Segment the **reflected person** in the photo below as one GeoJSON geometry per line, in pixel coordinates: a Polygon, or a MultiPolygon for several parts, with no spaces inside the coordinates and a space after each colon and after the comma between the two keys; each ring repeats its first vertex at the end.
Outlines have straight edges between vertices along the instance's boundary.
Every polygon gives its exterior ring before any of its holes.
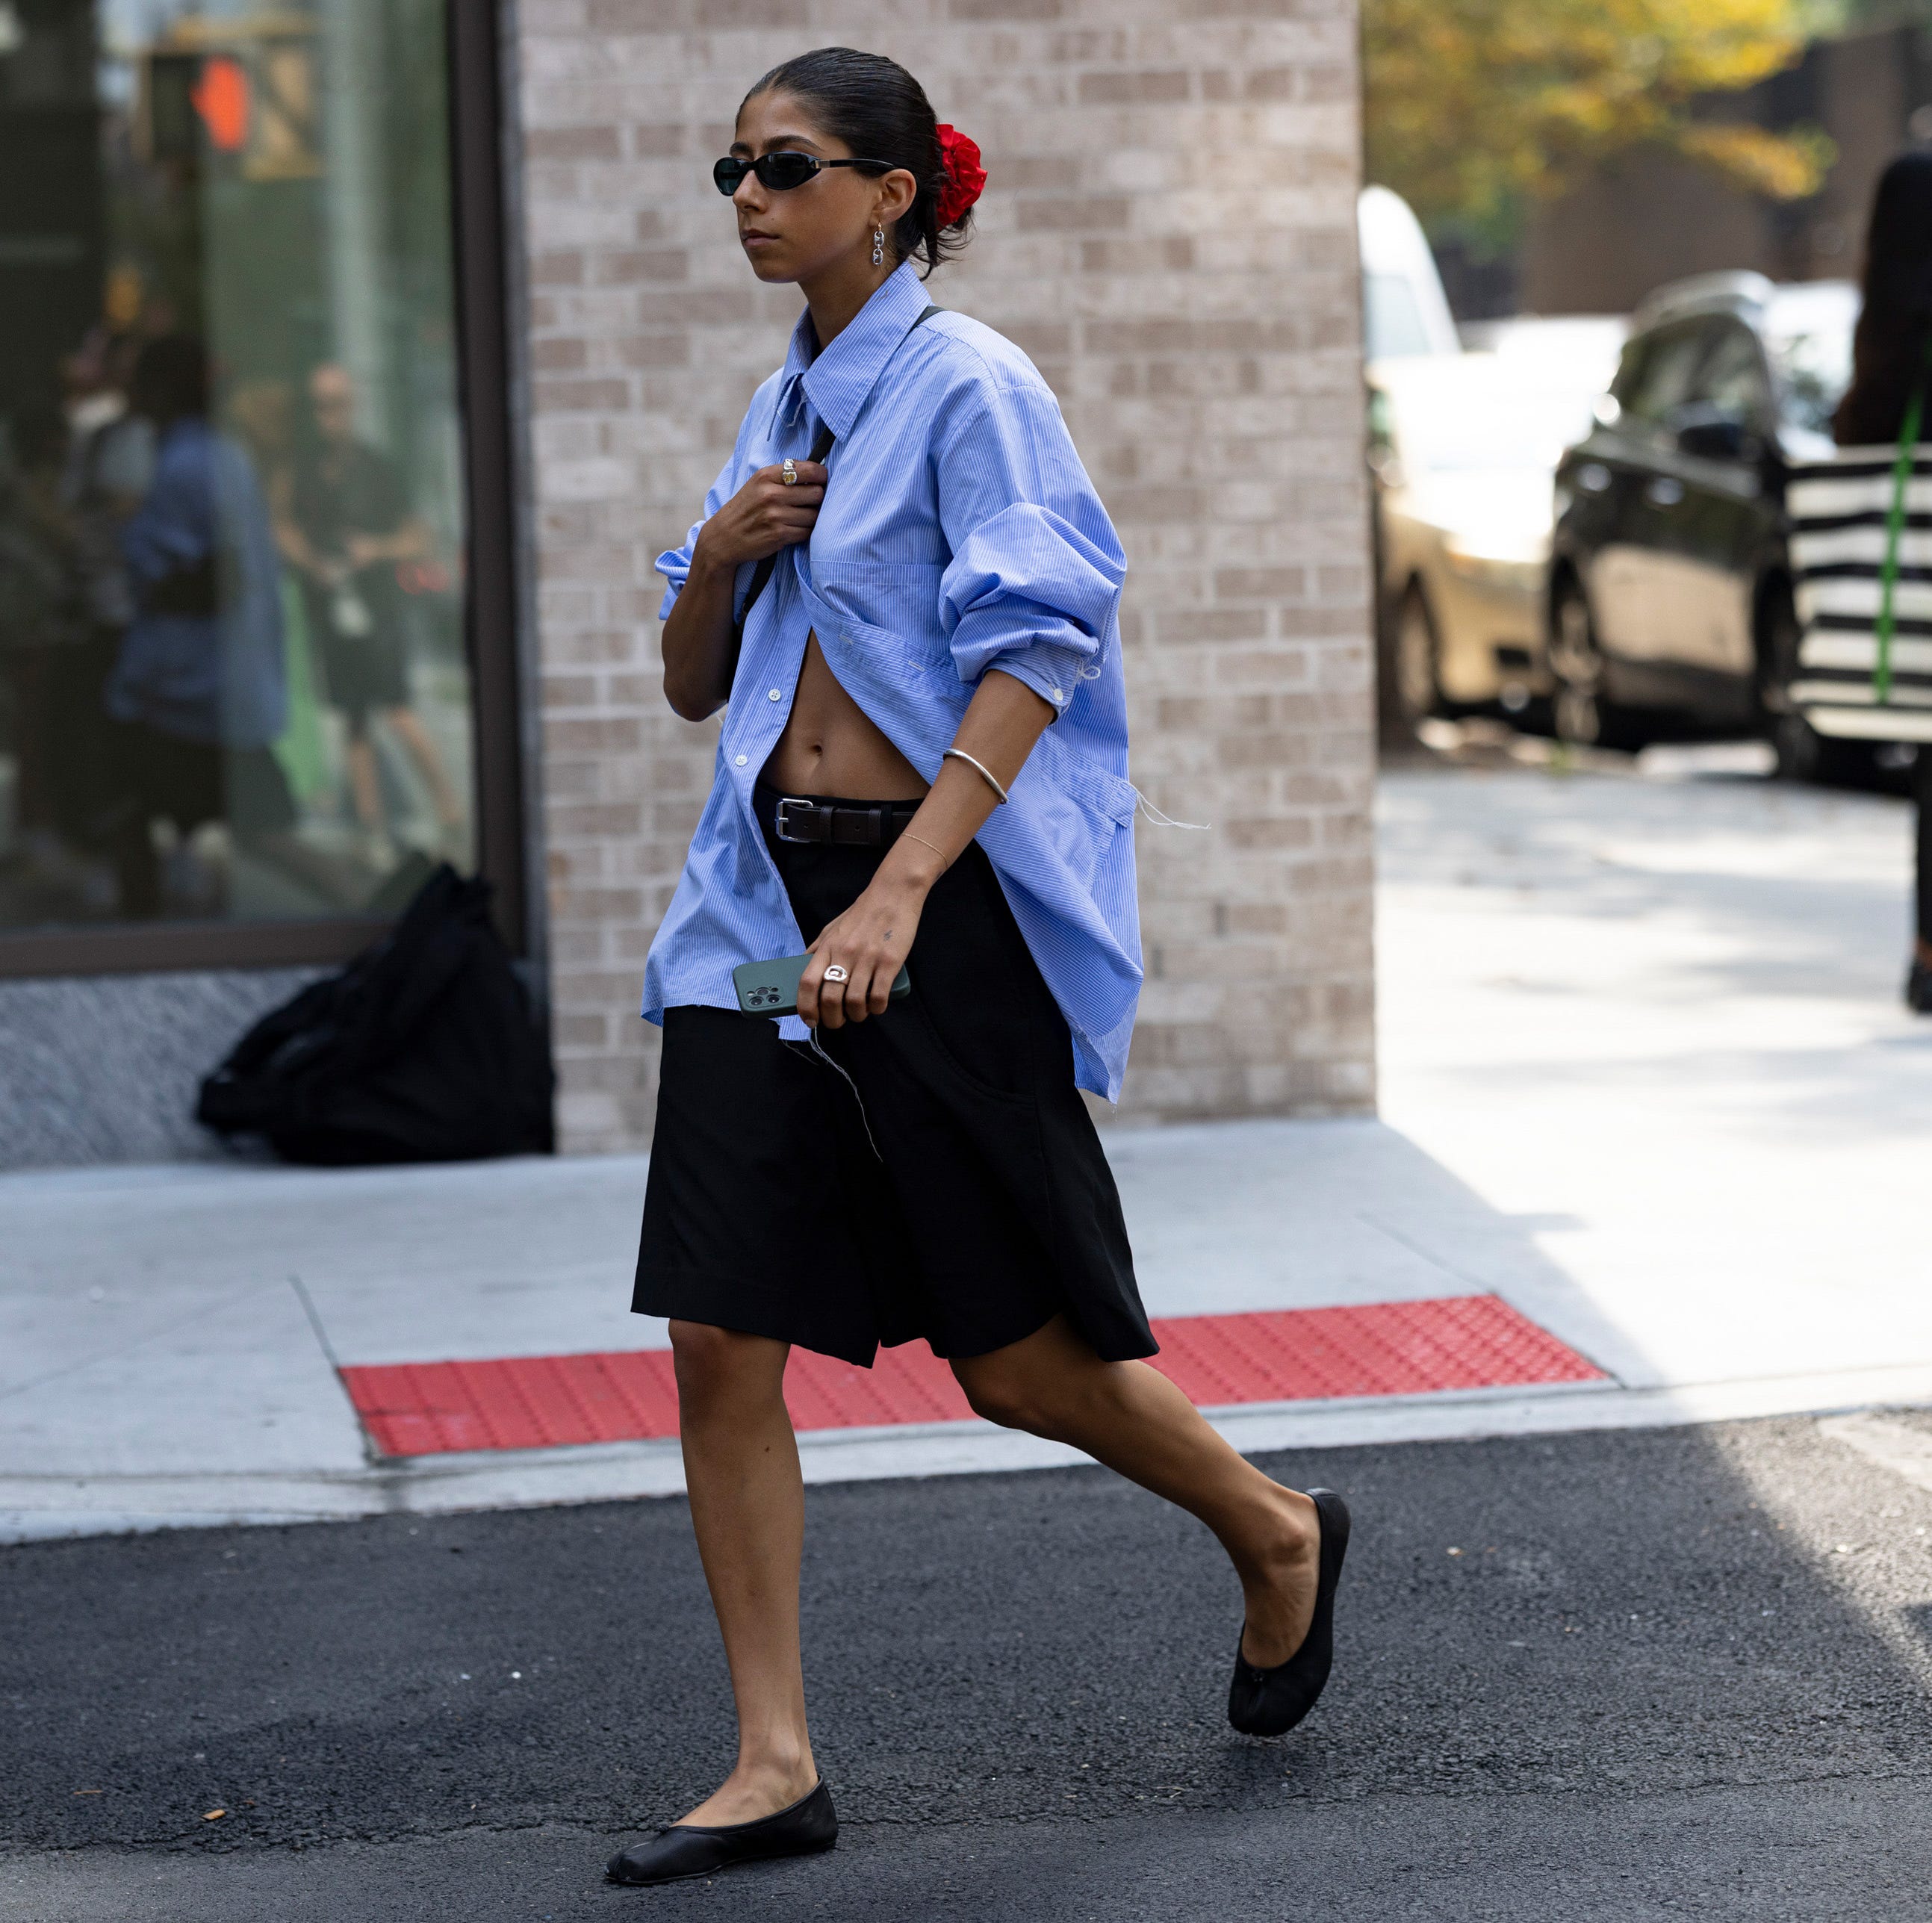
{"type": "Polygon", "coordinates": [[[322,660],[330,700],[343,712],[348,730],[347,775],[356,813],[376,866],[393,861],[370,723],[377,715],[406,751],[429,790],[447,851],[454,853],[465,812],[433,742],[410,705],[404,601],[396,568],[428,556],[430,532],[410,508],[394,464],[355,435],[356,392],[352,376],[342,366],[326,363],[314,369],[308,383],[310,430],[294,465],[292,489],[275,530],[280,548],[302,580],[310,635],[322,660]]]}
{"type": "Polygon", "coordinates": [[[70,583],[71,539],[52,482],[59,464],[62,430],[58,416],[22,412],[0,418],[0,767],[13,764],[13,850],[28,857],[43,880],[67,879],[74,863],[68,850],[76,825],[66,773],[79,756],[69,703],[82,629],[70,583]]]}
{"type": "Polygon", "coordinates": [[[137,610],[121,544],[125,529],[148,491],[154,464],[154,425],[130,404],[133,370],[142,343],[139,337],[123,334],[103,338],[68,362],[69,377],[76,392],[68,410],[70,436],[61,482],[61,500],[70,528],[79,633],[64,663],[70,682],[62,694],[59,756],[70,801],[70,841],[98,849],[115,799],[112,729],[104,709],[104,691],[137,610]]]}
{"type": "Polygon", "coordinates": [[[183,841],[206,822],[224,822],[237,842],[301,869],[304,855],[293,844],[296,809],[271,744],[282,730],[286,710],[278,560],[262,495],[245,453],[210,424],[208,358],[199,340],[176,334],[148,342],[134,364],[129,405],[154,428],[154,466],[148,490],[120,538],[134,610],[104,694],[107,712],[120,726],[120,771],[125,792],[114,849],[124,915],[148,918],[160,912],[162,890],[151,825],[169,820],[183,841]]]}

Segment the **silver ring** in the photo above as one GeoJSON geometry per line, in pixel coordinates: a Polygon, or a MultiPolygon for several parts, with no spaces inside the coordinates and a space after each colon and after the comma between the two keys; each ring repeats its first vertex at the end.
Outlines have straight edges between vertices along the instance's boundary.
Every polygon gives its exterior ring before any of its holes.
{"type": "Polygon", "coordinates": [[[787,457],[781,464],[781,482],[788,487],[797,485],[800,478],[794,458],[787,457]]]}
{"type": "Polygon", "coordinates": [[[834,964],[827,965],[821,978],[825,981],[844,982],[850,980],[849,971],[841,964],[834,964]]]}

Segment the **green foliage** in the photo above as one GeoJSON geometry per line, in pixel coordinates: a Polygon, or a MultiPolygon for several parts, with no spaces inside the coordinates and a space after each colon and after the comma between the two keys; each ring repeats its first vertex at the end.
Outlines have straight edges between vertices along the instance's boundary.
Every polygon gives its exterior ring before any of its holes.
{"type": "Polygon", "coordinates": [[[1692,111],[1710,95],[1748,88],[1788,65],[1802,52],[1812,0],[1364,0],[1368,177],[1402,194],[1431,230],[1497,244],[1514,227],[1528,202],[1561,194],[1595,163],[1634,146],[1662,147],[1713,166],[1748,190],[1790,199],[1814,192],[1832,157],[1829,143],[1816,133],[1780,134],[1692,111]]]}

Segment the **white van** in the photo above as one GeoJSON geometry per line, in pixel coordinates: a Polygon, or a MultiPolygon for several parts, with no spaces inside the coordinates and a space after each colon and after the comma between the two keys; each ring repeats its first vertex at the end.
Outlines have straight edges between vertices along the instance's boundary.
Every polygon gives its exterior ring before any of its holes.
{"type": "Polygon", "coordinates": [[[1371,185],[1360,193],[1357,206],[1363,290],[1365,358],[1370,362],[1398,356],[1457,353],[1461,345],[1432,253],[1416,217],[1404,200],[1387,188],[1371,185]]]}

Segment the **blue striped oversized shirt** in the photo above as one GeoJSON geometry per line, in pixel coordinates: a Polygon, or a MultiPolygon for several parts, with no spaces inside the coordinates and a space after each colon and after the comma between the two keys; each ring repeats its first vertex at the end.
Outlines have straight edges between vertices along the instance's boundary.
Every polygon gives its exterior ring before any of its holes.
{"type": "MultiPolygon", "coordinates": [[[[902,265],[824,352],[802,316],[784,367],[759,388],[704,510],[708,518],[759,468],[808,454],[821,422],[835,432],[824,502],[809,542],[784,550],[748,618],[722,729],[712,788],[646,967],[644,1015],[658,1023],[670,1005],[736,1006],[730,971],[737,963],[800,952],[806,944],[752,813],[752,786],[785,725],[809,633],[842,686],[925,779],[934,780],[981,675],[992,668],[1015,676],[1052,704],[1057,716],[978,836],[1034,958],[1070,1027],[1078,1084],[1118,1100],[1142,975],[1132,837],[1136,792],[1126,778],[1127,729],[1117,618],[1125,556],[1048,387],[1024,354],[988,327],[948,311],[914,328],[927,302],[912,267],[902,265]]],[[[661,612],[667,616],[688,576],[701,521],[656,564],[670,584],[661,612]]],[[[753,571],[739,571],[740,603],[753,571]]]]}

